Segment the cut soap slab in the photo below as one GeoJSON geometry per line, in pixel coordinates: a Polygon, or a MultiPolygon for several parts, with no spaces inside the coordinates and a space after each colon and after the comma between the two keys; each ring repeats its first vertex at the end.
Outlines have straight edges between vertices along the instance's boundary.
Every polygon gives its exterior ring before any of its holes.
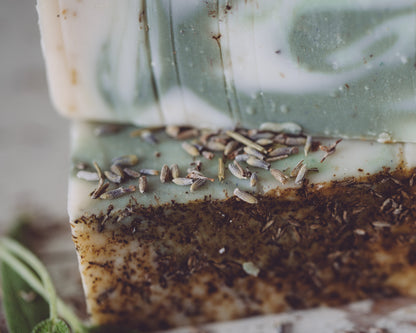
{"type": "MultiPolygon", "coordinates": [[[[291,177],[284,186],[269,171],[240,162],[244,173],[256,171],[258,178],[256,187],[251,187],[249,179],[238,179],[227,169],[235,153],[229,154],[230,159],[225,159],[225,179],[221,182],[217,179],[219,151],[211,161],[200,156],[192,157],[182,147],[183,141],[168,137],[163,130],[142,133],[141,137],[130,137],[139,134],[135,127],[126,127],[107,136],[95,136],[105,128],[100,125],[77,123],[72,127],[72,153],[73,171],[70,177],[69,196],[69,211],[73,237],[76,247],[89,310],[94,323],[122,325],[150,330],[239,318],[254,315],[322,305],[336,305],[363,298],[404,294],[416,295],[416,241],[414,196],[415,188],[416,145],[412,144],[383,144],[346,140],[339,143],[334,152],[321,163],[324,153],[315,141],[308,155],[304,156],[302,144],[298,153],[271,163],[271,168],[281,170],[287,177],[302,159],[309,170],[297,186],[291,177]],[[200,173],[213,179],[191,193],[189,186],[179,186],[168,179],[162,184],[159,176],[147,176],[148,184],[143,194],[138,191],[138,180],[127,177],[121,186],[132,191],[117,199],[92,199],[90,195],[97,187],[97,181],[80,180],[79,168],[93,172],[94,160],[104,170],[109,171],[114,157],[136,155],[139,164],[129,167],[134,170],[149,169],[161,170],[163,165],[179,164],[180,177],[184,177],[201,163],[200,173]],[[253,196],[244,201],[232,195],[236,187],[253,196]]],[[[228,143],[229,135],[203,132],[186,141],[199,151],[215,146],[212,142],[228,143]]],[[[304,138],[239,130],[246,138],[275,140],[303,144],[304,138]]],[[[192,133],[170,127],[167,132],[176,137],[192,133]]],[[[330,148],[334,141],[322,141],[320,145],[330,148]]],[[[111,184],[107,192],[121,185],[111,184]]]]}
{"type": "Polygon", "coordinates": [[[143,126],[177,124],[217,128],[237,123],[252,128],[265,121],[296,121],[311,135],[319,135],[378,139],[382,141],[416,141],[416,4],[414,0],[351,0],[211,1],[189,0],[164,1],[126,0],[112,1],[38,0],[43,49],[52,101],[60,112],[72,118],[132,123],[143,126]]]}

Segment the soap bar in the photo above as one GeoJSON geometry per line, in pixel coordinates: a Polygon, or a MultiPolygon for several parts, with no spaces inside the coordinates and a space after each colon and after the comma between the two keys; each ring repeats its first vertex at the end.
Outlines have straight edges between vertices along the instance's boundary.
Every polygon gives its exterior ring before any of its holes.
{"type": "Polygon", "coordinates": [[[355,138],[376,139],[382,142],[406,141],[416,142],[416,8],[414,0],[318,1],[297,0],[237,1],[207,1],[191,0],[181,1],[39,0],[38,5],[43,50],[51,96],[56,109],[67,116],[79,119],[132,123],[142,126],[154,126],[175,124],[219,128],[237,124],[248,127],[256,127],[265,121],[281,122],[292,121],[301,125],[307,134],[355,138]]]}
{"type": "Polygon", "coordinates": [[[387,145],[370,141],[313,139],[300,134],[288,134],[270,129],[201,130],[171,126],[164,128],[144,128],[76,122],[72,128],[72,168],[69,185],[69,212],[73,238],[76,248],[89,311],[93,323],[104,325],[118,325],[145,330],[152,330],[226,320],[321,305],[333,306],[360,299],[401,294],[416,296],[415,240],[414,217],[416,213],[414,201],[415,188],[416,144],[400,143],[387,145]]]}

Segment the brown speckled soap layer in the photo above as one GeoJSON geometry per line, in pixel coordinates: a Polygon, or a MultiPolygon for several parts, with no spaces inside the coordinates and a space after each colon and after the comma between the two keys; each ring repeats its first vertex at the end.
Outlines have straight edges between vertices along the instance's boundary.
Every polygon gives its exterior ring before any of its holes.
{"type": "Polygon", "coordinates": [[[258,314],[323,305],[335,305],[364,298],[405,294],[416,295],[416,212],[413,198],[415,190],[413,172],[398,169],[391,173],[385,171],[371,176],[330,182],[319,186],[312,184],[296,189],[287,189],[278,196],[272,191],[260,197],[258,205],[251,205],[234,198],[218,200],[207,197],[187,204],[167,203],[157,206],[144,206],[132,199],[126,207],[119,210],[112,209],[97,215],[86,215],[72,221],[73,236],[80,260],[84,283],[87,287],[87,300],[94,323],[117,324],[149,330],[239,318],[258,314]],[[248,274],[243,268],[243,263],[252,262],[260,271],[257,277],[248,274]],[[265,230],[265,226],[272,218],[275,222],[265,230]]]}

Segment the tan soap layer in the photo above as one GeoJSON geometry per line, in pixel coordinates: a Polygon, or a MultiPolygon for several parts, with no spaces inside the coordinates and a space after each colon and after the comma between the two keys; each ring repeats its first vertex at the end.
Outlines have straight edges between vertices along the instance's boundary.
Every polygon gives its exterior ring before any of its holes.
{"type": "Polygon", "coordinates": [[[414,286],[416,238],[413,171],[399,169],[394,172],[381,172],[375,175],[329,182],[319,185],[305,185],[301,188],[284,190],[277,196],[275,190],[258,197],[258,204],[252,205],[235,198],[215,200],[208,197],[186,204],[168,203],[158,206],[145,206],[133,200],[123,209],[82,216],[71,223],[84,283],[87,291],[87,303],[94,322],[100,324],[117,324],[149,330],[239,318],[259,314],[277,312],[294,308],[306,308],[321,305],[336,305],[360,299],[401,294],[416,295],[414,286]],[[124,216],[129,216],[129,222],[122,222],[124,216]]]}

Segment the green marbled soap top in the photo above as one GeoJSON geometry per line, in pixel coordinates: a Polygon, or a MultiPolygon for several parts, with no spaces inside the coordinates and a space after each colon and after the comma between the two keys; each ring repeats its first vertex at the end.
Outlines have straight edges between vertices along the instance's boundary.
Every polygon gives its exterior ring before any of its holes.
{"type": "MultiPolygon", "coordinates": [[[[72,221],[84,214],[90,215],[105,212],[110,203],[118,210],[125,208],[133,196],[139,204],[158,206],[173,201],[183,203],[205,199],[210,196],[212,200],[230,198],[236,188],[256,196],[270,191],[301,186],[304,178],[313,183],[320,183],[352,177],[358,177],[379,172],[385,167],[393,169],[400,167],[415,167],[415,144],[383,144],[365,141],[344,140],[339,143],[333,153],[321,162],[326,153],[317,147],[318,143],[328,148],[335,144],[335,140],[313,140],[312,148],[306,157],[304,153],[305,137],[295,137],[297,152],[284,159],[270,162],[270,167],[281,171],[287,178],[287,183],[283,184],[273,176],[269,170],[261,168],[243,161],[238,162],[244,171],[257,172],[257,186],[252,187],[249,179],[239,179],[229,171],[228,165],[233,163],[233,157],[237,153],[227,154],[228,158],[223,156],[223,151],[214,152],[211,160],[201,156],[191,156],[182,146],[183,142],[196,145],[197,151],[214,149],[214,139],[219,138],[225,143],[233,141],[228,135],[211,132],[210,137],[204,132],[199,132],[195,137],[182,140],[170,138],[163,129],[153,133],[151,137],[157,139],[157,144],[141,137],[131,137],[131,133],[138,129],[130,126],[115,134],[100,136],[94,134],[101,125],[84,123],[74,123],[72,130],[72,167],[69,190],[69,212],[72,221]],[[111,183],[107,191],[120,187],[127,188],[131,185],[137,187],[135,191],[113,200],[101,199],[92,199],[89,194],[97,188],[98,181],[87,181],[78,176],[80,162],[88,166],[84,171],[94,171],[93,162],[97,162],[103,172],[109,170],[113,159],[125,155],[135,155],[139,162],[130,168],[138,172],[142,169],[152,169],[160,171],[164,164],[170,166],[177,163],[181,177],[186,177],[199,161],[201,162],[200,172],[205,176],[212,179],[195,191],[191,191],[189,186],[180,186],[169,180],[163,184],[158,176],[147,175],[148,184],[145,193],[139,193],[138,179],[126,177],[126,181],[119,184],[111,183]],[[298,184],[295,183],[297,172],[290,178],[294,168],[302,159],[308,171],[298,184]],[[225,165],[224,180],[218,181],[218,160],[222,156],[225,165]],[[209,137],[207,143],[203,143],[204,138],[209,137]]],[[[245,137],[257,139],[266,132],[240,131],[245,137]]],[[[267,151],[266,161],[274,148],[286,146],[276,143],[263,145],[267,151]]],[[[271,140],[277,141],[288,140],[286,136],[273,135],[271,140]]],[[[240,144],[238,154],[244,154],[243,147],[246,145],[240,144]]],[[[286,145],[293,143],[286,141],[286,145]]]]}

